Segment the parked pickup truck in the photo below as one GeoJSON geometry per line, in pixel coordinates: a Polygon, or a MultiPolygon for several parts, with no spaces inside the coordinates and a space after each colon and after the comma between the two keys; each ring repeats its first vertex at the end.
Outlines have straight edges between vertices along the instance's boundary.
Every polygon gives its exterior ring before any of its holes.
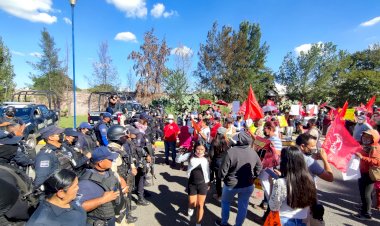
{"type": "Polygon", "coordinates": [[[58,111],[49,110],[47,106],[42,104],[36,104],[28,102],[4,102],[0,104],[0,116],[3,116],[5,110],[7,106],[13,106],[16,108],[16,112],[15,116],[22,119],[26,125],[23,136],[26,143],[30,148],[35,148],[37,144],[37,140],[40,136],[40,131],[44,128],[51,125],[57,124],[59,117],[58,111]]]}
{"type": "Polygon", "coordinates": [[[100,92],[94,92],[90,94],[88,101],[88,122],[93,125],[100,120],[100,114],[105,112],[106,106],[108,102],[108,97],[112,95],[117,95],[120,97],[124,97],[124,101],[116,103],[115,107],[113,108],[114,112],[112,119],[112,124],[120,124],[120,119],[123,114],[128,118],[130,118],[135,115],[137,116],[143,111],[141,104],[136,101],[132,100],[132,98],[128,96],[124,93],[100,92]]]}

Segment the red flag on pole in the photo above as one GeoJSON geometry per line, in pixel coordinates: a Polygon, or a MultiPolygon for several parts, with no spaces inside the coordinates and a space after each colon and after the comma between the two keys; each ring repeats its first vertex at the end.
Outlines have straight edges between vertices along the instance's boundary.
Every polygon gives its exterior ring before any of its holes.
{"type": "Polygon", "coordinates": [[[248,95],[248,97],[246,101],[246,111],[244,117],[245,121],[246,120],[249,118],[251,118],[253,120],[255,120],[263,118],[264,116],[263,112],[255,97],[254,93],[250,84],[250,89],[248,95]]]}
{"type": "Polygon", "coordinates": [[[239,112],[244,113],[246,112],[246,101],[244,101],[241,105],[239,109],[239,112]]]}
{"type": "Polygon", "coordinates": [[[374,95],[368,102],[365,107],[367,110],[367,112],[372,113],[373,113],[373,106],[376,100],[376,96],[374,95]]]}
{"type": "Polygon", "coordinates": [[[197,123],[198,122],[195,122],[192,118],[191,120],[192,126],[194,129],[194,131],[195,129],[198,133],[201,129],[197,123]]]}
{"type": "Polygon", "coordinates": [[[339,113],[338,117],[336,117],[331,126],[326,136],[326,138],[322,146],[325,150],[327,154],[329,162],[333,165],[339,170],[344,173],[346,172],[348,163],[350,160],[352,154],[360,150],[361,148],[360,144],[352,137],[345,127],[344,123],[341,119],[341,114],[339,113]]]}
{"type": "Polygon", "coordinates": [[[348,102],[347,100],[339,113],[339,117],[342,119],[340,120],[344,120],[344,117],[346,113],[348,106],[348,102]]]}
{"type": "Polygon", "coordinates": [[[212,104],[211,100],[205,99],[200,99],[200,105],[208,105],[212,104]]]}

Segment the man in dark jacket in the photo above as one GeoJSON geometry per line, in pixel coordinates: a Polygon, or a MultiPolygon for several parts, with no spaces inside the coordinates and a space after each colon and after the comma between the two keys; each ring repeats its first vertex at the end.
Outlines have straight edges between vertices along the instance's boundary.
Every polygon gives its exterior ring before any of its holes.
{"type": "Polygon", "coordinates": [[[235,195],[238,194],[238,210],[235,226],[241,226],[245,220],[250,196],[254,189],[253,183],[254,179],[260,172],[262,168],[262,165],[258,155],[251,147],[252,139],[251,135],[246,131],[242,131],[235,136],[236,145],[229,149],[223,159],[219,171],[219,176],[224,182],[221,204],[222,208],[222,217],[220,221],[218,220],[214,223],[217,225],[229,225],[227,224],[229,217],[231,203],[235,195]]]}

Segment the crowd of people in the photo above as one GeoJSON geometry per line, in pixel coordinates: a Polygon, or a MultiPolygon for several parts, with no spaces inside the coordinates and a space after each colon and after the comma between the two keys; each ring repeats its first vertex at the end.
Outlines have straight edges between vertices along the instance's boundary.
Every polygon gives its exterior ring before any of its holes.
{"type": "MultiPolygon", "coordinates": [[[[142,112],[135,117],[123,120],[119,125],[113,125],[112,115],[115,98],[110,98],[109,106],[94,126],[86,122],[80,123],[79,127],[62,129],[55,126],[49,126],[41,131],[41,137],[46,143],[35,155],[22,144],[22,137],[18,135],[24,124],[14,117],[14,109],[9,109],[0,122],[4,129],[0,131],[0,182],[4,185],[4,189],[0,189],[0,225],[15,225],[25,223],[29,226],[42,225],[78,225],[124,225],[139,220],[131,214],[137,207],[132,204],[132,194],[137,195],[137,206],[147,206],[151,203],[146,199],[149,194],[144,188],[152,184],[148,181],[154,176],[155,152],[154,143],[159,140],[163,140],[165,149],[164,162],[173,169],[186,170],[188,178],[188,216],[196,215],[196,226],[200,226],[202,222],[206,197],[210,190],[215,190],[214,199],[220,202],[221,210],[220,219],[215,219],[215,225],[227,226],[234,196],[238,196],[238,207],[235,226],[243,225],[248,210],[249,200],[255,188],[255,181],[268,182],[270,187],[263,186],[265,194],[260,206],[267,210],[262,217],[263,223],[273,211],[278,211],[282,225],[322,225],[324,208],[317,196],[317,178],[333,183],[334,175],[325,151],[321,146],[323,119],[310,115],[306,123],[296,123],[298,119],[287,115],[288,126],[284,129],[280,125],[276,112],[270,112],[264,118],[254,121],[250,119],[244,120],[243,115],[222,115],[219,109],[211,107],[205,112],[187,112],[176,117],[172,114],[165,114],[161,111],[150,111],[142,112]],[[36,176],[29,182],[28,172],[33,167],[36,176]],[[283,140],[293,141],[295,136],[294,132],[298,132],[294,144],[283,145],[283,140]]],[[[361,202],[358,213],[352,216],[360,220],[371,220],[372,198],[373,187],[377,188],[377,205],[380,210],[380,152],[378,127],[370,121],[379,113],[375,110],[372,116],[365,112],[356,112],[356,124],[351,131],[355,139],[363,146],[356,155],[360,160],[361,177],[358,181],[361,202]]]]}

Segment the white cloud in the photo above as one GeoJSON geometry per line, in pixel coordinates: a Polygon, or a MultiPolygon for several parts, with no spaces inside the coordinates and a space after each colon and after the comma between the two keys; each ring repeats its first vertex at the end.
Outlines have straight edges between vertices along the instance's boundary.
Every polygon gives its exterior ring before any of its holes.
{"type": "Polygon", "coordinates": [[[65,23],[71,25],[72,23],[70,19],[66,17],[63,18],[63,19],[65,23]]]}
{"type": "Polygon", "coordinates": [[[165,8],[164,4],[160,3],[158,3],[154,5],[150,12],[153,17],[158,18],[159,18],[163,16],[164,18],[168,18],[174,15],[178,15],[177,11],[171,10],[170,12],[166,11],[165,12],[165,8]]]}
{"type": "Polygon", "coordinates": [[[158,3],[154,5],[150,12],[153,17],[158,18],[162,16],[165,10],[165,6],[161,3],[158,3]]]}
{"type": "Polygon", "coordinates": [[[184,56],[191,56],[193,55],[193,51],[190,48],[186,46],[179,46],[181,47],[177,47],[171,50],[171,54],[173,55],[184,56]]]}
{"type": "Polygon", "coordinates": [[[38,58],[41,58],[42,56],[42,54],[38,52],[33,52],[28,55],[38,58]]]}
{"type": "Polygon", "coordinates": [[[20,18],[28,20],[32,22],[39,22],[49,24],[55,23],[57,21],[57,17],[50,15],[49,13],[54,11],[52,8],[52,0],[0,0],[0,9],[10,14],[20,18]]]}
{"type": "MultiPolygon", "coordinates": [[[[313,44],[316,44],[314,43],[306,43],[308,44],[303,44],[295,48],[294,50],[298,56],[302,53],[301,52],[307,53],[311,48],[313,44]]],[[[319,43],[315,43],[318,44],[322,44],[322,42],[317,42],[319,43]]]]}
{"type": "Polygon", "coordinates": [[[163,14],[164,18],[168,18],[174,15],[178,15],[178,12],[176,11],[171,10],[170,12],[164,12],[163,14]]]}
{"type": "Polygon", "coordinates": [[[146,2],[146,0],[106,0],[107,3],[112,4],[117,8],[123,12],[125,12],[127,17],[138,18],[142,18],[146,17],[147,13],[146,2]]]}
{"type": "Polygon", "coordinates": [[[12,50],[12,52],[11,50],[12,55],[23,56],[25,56],[25,54],[21,52],[12,50]]]}
{"type": "Polygon", "coordinates": [[[380,22],[380,16],[379,16],[377,17],[376,17],[370,20],[364,22],[360,24],[360,26],[365,27],[367,27],[375,25],[380,22]]]}
{"type": "Polygon", "coordinates": [[[133,33],[129,32],[121,32],[117,34],[114,39],[116,40],[128,42],[135,42],[135,43],[137,42],[137,38],[136,37],[133,33]]]}

